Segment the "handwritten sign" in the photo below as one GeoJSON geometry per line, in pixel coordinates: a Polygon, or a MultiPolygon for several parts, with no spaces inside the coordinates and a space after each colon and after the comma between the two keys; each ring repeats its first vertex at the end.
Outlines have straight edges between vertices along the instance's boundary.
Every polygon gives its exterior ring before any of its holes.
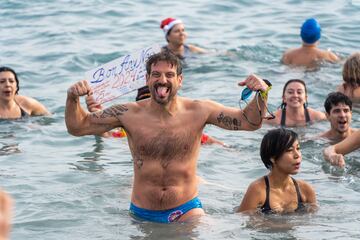
{"type": "Polygon", "coordinates": [[[146,70],[145,65],[148,58],[152,55],[161,51],[160,46],[151,46],[140,51],[121,57],[96,68],[86,72],[86,79],[89,81],[94,93],[95,100],[99,103],[104,103],[112,100],[116,98],[146,85],[145,75],[146,77],[146,70]]]}

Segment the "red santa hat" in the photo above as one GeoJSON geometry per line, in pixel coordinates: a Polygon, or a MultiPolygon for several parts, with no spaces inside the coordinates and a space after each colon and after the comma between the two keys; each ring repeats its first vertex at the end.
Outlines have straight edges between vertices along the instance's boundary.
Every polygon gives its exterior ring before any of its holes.
{"type": "Polygon", "coordinates": [[[167,18],[162,21],[161,22],[160,28],[163,29],[164,33],[165,33],[165,37],[166,37],[168,33],[173,26],[177,24],[183,23],[180,19],[168,18],[167,18]]]}

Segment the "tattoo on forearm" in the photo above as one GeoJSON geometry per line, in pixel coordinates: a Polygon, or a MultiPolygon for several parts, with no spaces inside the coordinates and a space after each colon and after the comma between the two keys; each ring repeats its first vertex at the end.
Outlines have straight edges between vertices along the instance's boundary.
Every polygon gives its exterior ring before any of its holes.
{"type": "Polygon", "coordinates": [[[95,116],[98,118],[103,118],[114,117],[119,118],[117,117],[124,114],[124,112],[128,111],[128,108],[124,105],[116,105],[111,107],[99,112],[100,113],[95,113],[95,116]]]}
{"type": "Polygon", "coordinates": [[[228,128],[236,130],[239,130],[241,126],[241,121],[239,119],[228,117],[230,116],[225,116],[223,112],[221,112],[217,118],[218,122],[223,124],[228,128]]]}

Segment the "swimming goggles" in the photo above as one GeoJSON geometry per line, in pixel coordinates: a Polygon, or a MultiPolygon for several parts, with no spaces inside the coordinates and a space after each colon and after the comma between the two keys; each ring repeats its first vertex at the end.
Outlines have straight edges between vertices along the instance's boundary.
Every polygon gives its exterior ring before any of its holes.
{"type": "MultiPolygon", "coordinates": [[[[241,97],[239,101],[239,106],[242,111],[241,103],[242,101],[246,103],[247,106],[248,104],[247,100],[249,99],[252,94],[253,90],[252,90],[247,87],[245,87],[241,93],[241,97]]],[[[256,124],[251,122],[243,111],[243,114],[247,122],[251,124],[251,125],[258,126],[261,124],[262,120],[263,119],[270,120],[275,118],[275,115],[271,112],[269,110],[267,106],[265,104],[265,108],[267,112],[270,115],[263,117],[262,116],[259,124],[256,124]]],[[[256,91],[256,97],[255,95],[257,106],[259,111],[260,117],[262,114],[260,107],[259,100],[259,99],[261,96],[260,91],[256,91]]]]}

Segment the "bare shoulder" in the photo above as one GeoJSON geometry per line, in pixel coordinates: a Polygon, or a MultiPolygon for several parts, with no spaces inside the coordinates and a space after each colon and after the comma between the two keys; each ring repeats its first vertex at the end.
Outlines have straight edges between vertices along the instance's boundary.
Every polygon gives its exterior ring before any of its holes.
{"type": "Polygon", "coordinates": [[[314,188],[307,182],[303,180],[296,180],[298,184],[304,201],[307,202],[314,202],[316,198],[316,196],[314,188]]]}
{"type": "Polygon", "coordinates": [[[204,49],[191,44],[186,45],[189,47],[191,52],[198,53],[204,53],[208,52],[204,49]]]}
{"type": "Polygon", "coordinates": [[[340,60],[338,56],[336,54],[329,50],[326,50],[328,51],[324,51],[326,52],[327,60],[332,62],[336,62],[340,60]]]}
{"type": "Polygon", "coordinates": [[[50,114],[48,110],[47,110],[45,106],[35,99],[30,97],[20,95],[16,95],[15,98],[16,101],[21,107],[22,108],[31,115],[48,115],[50,114]]]}
{"type": "Polygon", "coordinates": [[[217,102],[207,99],[192,99],[183,97],[179,97],[179,99],[182,103],[184,106],[192,108],[210,108],[219,104],[217,102]]]}
{"type": "Polygon", "coordinates": [[[308,109],[310,116],[311,120],[319,121],[324,120],[326,120],[326,116],[324,112],[318,111],[311,108],[308,108],[308,109]]]}
{"type": "Polygon", "coordinates": [[[294,49],[290,49],[286,50],[283,54],[281,61],[282,63],[286,64],[290,64],[291,62],[291,56],[294,49]]]}
{"type": "Polygon", "coordinates": [[[330,136],[331,131],[329,130],[327,131],[326,131],[322,133],[321,133],[314,138],[316,139],[320,138],[329,139],[331,135],[330,136]]]}
{"type": "Polygon", "coordinates": [[[248,191],[250,191],[254,194],[256,194],[260,196],[261,196],[262,193],[265,193],[264,189],[266,188],[265,181],[264,182],[264,177],[262,177],[257,179],[251,183],[250,184],[248,188],[248,191]]]}
{"type": "Polygon", "coordinates": [[[31,104],[38,103],[38,101],[33,98],[21,95],[17,95],[16,94],[15,99],[19,105],[20,104],[22,106],[30,106],[31,104]]]}

